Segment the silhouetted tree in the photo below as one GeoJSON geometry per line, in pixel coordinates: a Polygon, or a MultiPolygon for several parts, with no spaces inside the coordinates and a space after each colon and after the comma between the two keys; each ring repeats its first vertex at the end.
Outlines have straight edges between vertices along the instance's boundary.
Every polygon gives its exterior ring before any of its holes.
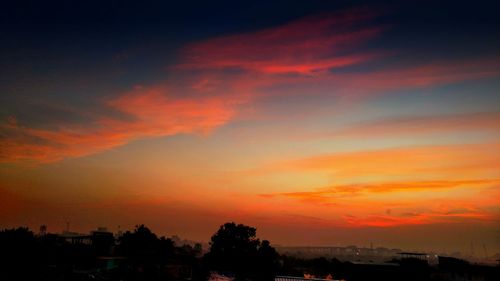
{"type": "Polygon", "coordinates": [[[271,246],[269,240],[263,240],[258,249],[258,257],[257,264],[258,268],[255,272],[257,278],[262,281],[269,280],[274,280],[274,276],[275,276],[279,266],[278,261],[279,256],[275,249],[271,246]]]}
{"type": "Polygon", "coordinates": [[[158,243],[158,239],[156,235],[150,231],[151,230],[143,225],[138,225],[133,232],[127,231],[120,239],[120,243],[118,249],[119,253],[124,255],[141,261],[148,258],[152,257],[157,250],[158,243]]]}
{"type": "Polygon", "coordinates": [[[117,254],[122,255],[128,258],[134,272],[130,276],[131,280],[139,279],[146,280],[169,280],[163,268],[166,264],[179,263],[187,264],[187,261],[191,261],[186,257],[192,253],[181,254],[181,250],[175,248],[173,241],[169,238],[162,237],[158,238],[150,229],[143,225],[138,225],[133,232],[127,231],[119,240],[119,244],[117,247],[117,254]]]}
{"type": "Polygon", "coordinates": [[[156,262],[157,260],[157,255],[159,248],[159,241],[158,237],[143,225],[138,225],[133,232],[127,231],[119,240],[120,244],[117,248],[117,252],[121,255],[128,257],[130,263],[133,271],[129,275],[130,280],[136,279],[141,280],[153,280],[158,279],[159,271],[159,267],[156,262]]]}
{"type": "Polygon", "coordinates": [[[20,227],[16,229],[8,229],[0,231],[0,278],[1,280],[3,275],[7,280],[21,280],[33,278],[39,270],[40,262],[40,256],[38,244],[32,232],[27,228],[20,227]]]}
{"type": "Polygon", "coordinates": [[[243,280],[247,278],[251,278],[257,280],[267,280],[273,277],[275,270],[274,266],[278,255],[267,240],[261,245],[260,241],[256,236],[256,229],[242,224],[236,224],[232,222],[221,226],[217,232],[212,236],[210,246],[210,252],[205,256],[210,268],[218,271],[234,273],[237,280],[243,280]]]}

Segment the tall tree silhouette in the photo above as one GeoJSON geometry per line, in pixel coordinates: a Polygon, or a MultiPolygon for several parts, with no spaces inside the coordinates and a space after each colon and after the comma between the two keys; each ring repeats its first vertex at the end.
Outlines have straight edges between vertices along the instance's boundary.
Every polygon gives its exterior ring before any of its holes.
{"type": "Polygon", "coordinates": [[[251,278],[255,280],[264,280],[262,276],[272,276],[274,272],[272,265],[278,256],[267,240],[261,245],[260,241],[256,236],[256,229],[252,227],[232,222],[222,225],[216,233],[211,237],[210,250],[206,257],[211,268],[219,271],[234,273],[237,280],[243,280],[247,278],[251,278]]]}
{"type": "Polygon", "coordinates": [[[128,231],[121,237],[120,241],[119,250],[121,254],[128,256],[141,261],[150,257],[154,255],[157,250],[158,243],[158,239],[156,235],[150,231],[150,229],[143,225],[138,225],[133,232],[128,231]]]}
{"type": "Polygon", "coordinates": [[[167,238],[162,237],[159,239],[150,229],[143,225],[138,225],[133,232],[128,231],[119,239],[118,253],[129,258],[131,263],[137,270],[134,274],[136,276],[131,276],[131,280],[135,279],[154,280],[160,279],[160,266],[165,263],[173,253],[174,247],[172,240],[167,238]]]}

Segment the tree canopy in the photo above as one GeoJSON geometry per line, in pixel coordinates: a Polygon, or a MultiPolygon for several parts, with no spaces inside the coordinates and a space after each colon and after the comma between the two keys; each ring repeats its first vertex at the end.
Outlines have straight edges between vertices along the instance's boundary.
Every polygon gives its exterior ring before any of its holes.
{"type": "Polygon", "coordinates": [[[256,236],[256,228],[232,222],[220,226],[219,230],[211,237],[210,250],[206,257],[211,268],[222,272],[233,273],[238,281],[248,278],[258,280],[266,280],[273,277],[277,257],[277,253],[270,245],[269,241],[265,240],[261,242],[256,236]]]}

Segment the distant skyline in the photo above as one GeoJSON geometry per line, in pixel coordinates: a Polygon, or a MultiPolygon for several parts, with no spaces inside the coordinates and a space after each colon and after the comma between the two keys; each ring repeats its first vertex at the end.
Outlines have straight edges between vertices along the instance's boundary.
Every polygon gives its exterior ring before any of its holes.
{"type": "Polygon", "coordinates": [[[72,230],[83,233],[102,225],[114,231],[145,224],[160,235],[176,235],[189,240],[207,241],[220,225],[229,221],[255,226],[262,238],[281,245],[355,245],[468,253],[472,242],[481,252],[484,244],[490,254],[500,252],[500,36],[499,4],[493,1],[310,1],[232,1],[171,3],[159,1],[140,3],[124,1],[61,1],[10,3],[0,10],[0,204],[0,228],[28,226],[35,230],[44,223],[50,232],[62,231],[70,220],[72,230]]]}

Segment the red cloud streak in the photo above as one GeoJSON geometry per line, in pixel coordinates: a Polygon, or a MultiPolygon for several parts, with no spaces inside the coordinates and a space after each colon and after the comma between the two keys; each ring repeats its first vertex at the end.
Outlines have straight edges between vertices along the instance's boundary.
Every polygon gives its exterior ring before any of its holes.
{"type": "Polygon", "coordinates": [[[186,61],[179,66],[183,67],[204,69],[231,68],[237,68],[269,74],[290,73],[297,73],[306,74],[324,70],[356,64],[372,59],[376,54],[358,53],[353,52],[362,43],[378,35],[383,31],[383,27],[361,25],[367,20],[374,18],[378,14],[367,9],[354,9],[344,12],[307,17],[287,24],[255,32],[220,37],[193,44],[184,49],[184,53],[186,61]]]}
{"type": "Polygon", "coordinates": [[[0,123],[0,162],[30,161],[41,162],[57,161],[67,157],[80,157],[122,145],[139,138],[166,136],[183,133],[207,134],[214,129],[231,121],[238,114],[237,104],[250,102],[263,96],[303,93],[348,96],[380,95],[399,90],[434,86],[481,78],[500,76],[498,59],[482,59],[459,62],[445,62],[393,69],[381,69],[364,72],[348,72],[332,73],[330,69],[361,64],[390,53],[383,51],[361,51],[362,44],[378,35],[385,29],[381,26],[367,26],[367,22],[378,14],[363,8],[344,12],[305,18],[287,24],[258,31],[215,38],[192,44],[183,49],[181,62],[171,69],[173,76],[182,77],[187,83],[163,82],[147,86],[105,101],[106,105],[131,117],[127,119],[97,117],[93,122],[84,126],[61,126],[56,129],[36,128],[14,122],[0,123]],[[236,69],[241,71],[227,71],[236,69]]]}

